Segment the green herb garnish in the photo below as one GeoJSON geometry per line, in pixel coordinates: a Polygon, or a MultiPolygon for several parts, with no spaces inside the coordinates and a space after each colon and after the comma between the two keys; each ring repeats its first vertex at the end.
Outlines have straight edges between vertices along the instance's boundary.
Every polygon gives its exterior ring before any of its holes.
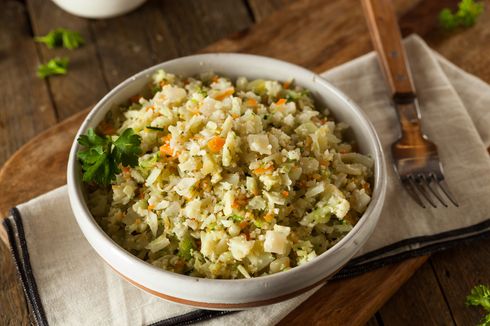
{"type": "Polygon", "coordinates": [[[46,44],[48,48],[53,49],[51,48],[62,47],[69,49],[75,49],[79,47],[84,44],[84,40],[82,36],[77,32],[73,31],[63,28],[57,28],[52,30],[44,36],[34,38],[35,41],[46,44]]]}
{"type": "Polygon", "coordinates": [[[146,126],[147,129],[158,131],[164,131],[164,128],[150,126],[146,126]]]}
{"type": "Polygon", "coordinates": [[[474,25],[477,19],[483,11],[484,7],[483,2],[476,2],[473,0],[462,0],[458,5],[458,10],[454,13],[448,8],[443,9],[439,14],[438,18],[440,24],[444,29],[449,30],[453,30],[458,27],[469,27],[474,25]]]}
{"type": "Polygon", "coordinates": [[[230,216],[231,219],[236,222],[240,222],[244,220],[244,217],[239,215],[234,214],[230,216]]]}
{"type": "Polygon", "coordinates": [[[141,151],[140,145],[141,141],[140,136],[134,133],[133,129],[129,128],[125,130],[114,142],[110,136],[100,136],[95,133],[94,129],[90,128],[85,135],[81,135],[76,141],[86,148],[78,152],[76,157],[82,162],[83,178],[83,182],[94,182],[99,185],[107,187],[115,177],[120,172],[118,165],[134,167],[138,164],[138,155],[141,151]]]}
{"type": "Polygon", "coordinates": [[[190,260],[192,257],[192,252],[196,247],[196,245],[194,240],[187,232],[183,237],[179,243],[179,250],[178,255],[186,260],[190,260]]]}
{"type": "Polygon", "coordinates": [[[37,71],[37,76],[41,78],[45,78],[49,76],[56,75],[63,75],[67,73],[69,60],[66,58],[60,58],[56,57],[48,61],[48,63],[39,65],[37,71]]]}
{"type": "Polygon", "coordinates": [[[490,288],[485,285],[478,285],[473,288],[471,292],[466,299],[466,305],[471,306],[480,306],[488,313],[482,320],[479,326],[490,326],[490,288]]]}

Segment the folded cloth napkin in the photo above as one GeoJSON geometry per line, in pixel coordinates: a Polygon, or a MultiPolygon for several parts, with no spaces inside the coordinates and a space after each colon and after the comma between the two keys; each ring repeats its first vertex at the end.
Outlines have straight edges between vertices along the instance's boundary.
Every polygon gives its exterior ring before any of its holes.
{"type": "MultiPolygon", "coordinates": [[[[444,249],[457,242],[490,235],[490,159],[486,149],[490,144],[490,86],[461,70],[430,50],[420,38],[412,35],[405,43],[421,108],[425,133],[438,145],[448,184],[460,204],[459,208],[422,209],[406,194],[393,170],[388,168],[388,192],[383,212],[375,232],[361,251],[335,278],[346,277],[412,256],[424,254],[444,249]]],[[[314,289],[295,298],[269,306],[237,312],[199,310],[164,301],[140,290],[123,280],[104,264],[81,234],[69,206],[66,187],[62,187],[12,209],[12,215],[4,223],[9,235],[10,243],[28,301],[40,325],[102,324],[107,325],[181,325],[199,321],[209,324],[274,325],[319,288],[314,289]]],[[[390,96],[373,52],[323,74],[325,78],[342,90],[365,110],[378,132],[386,155],[387,165],[391,168],[390,146],[399,133],[396,115],[391,105],[390,96]]]]}

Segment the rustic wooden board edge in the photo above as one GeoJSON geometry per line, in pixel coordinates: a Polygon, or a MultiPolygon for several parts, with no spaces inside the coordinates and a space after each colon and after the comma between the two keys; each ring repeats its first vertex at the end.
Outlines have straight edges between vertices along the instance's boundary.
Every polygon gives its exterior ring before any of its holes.
{"type": "MultiPolygon", "coordinates": [[[[42,145],[48,145],[51,151],[53,146],[59,143],[55,140],[62,134],[73,139],[74,133],[70,134],[70,131],[76,131],[81,122],[91,108],[88,108],[77,113],[61,122],[50,127],[30,140],[18,149],[5,163],[0,169],[0,181],[1,189],[5,189],[3,196],[0,196],[0,222],[8,216],[10,208],[18,204],[22,203],[57,187],[63,184],[40,183],[33,192],[31,187],[26,187],[26,185],[15,181],[11,176],[20,174],[22,180],[22,175],[32,173],[36,168],[36,161],[32,164],[26,165],[24,169],[19,169],[19,164],[31,155],[43,149],[42,145]],[[10,190],[15,189],[15,191],[7,191],[10,190]]],[[[0,239],[8,245],[8,241],[7,234],[2,226],[0,229],[0,239]]],[[[54,154],[60,151],[56,151],[47,158],[55,160],[54,154]]],[[[66,180],[66,176],[62,179],[66,180]]],[[[67,172],[63,170],[63,173],[67,172]]]]}

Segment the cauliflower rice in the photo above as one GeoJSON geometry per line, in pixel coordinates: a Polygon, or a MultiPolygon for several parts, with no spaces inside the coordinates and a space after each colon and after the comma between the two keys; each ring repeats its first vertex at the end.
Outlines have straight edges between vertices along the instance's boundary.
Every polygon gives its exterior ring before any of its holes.
{"type": "Polygon", "coordinates": [[[334,121],[326,108],[317,108],[308,90],[294,85],[294,81],[252,80],[241,77],[234,82],[222,76],[207,74],[192,78],[182,78],[160,70],[153,77],[151,95],[132,98],[132,103],[109,114],[96,130],[116,137],[130,127],[141,137],[142,154],[135,168],[123,167],[109,189],[87,184],[89,206],[98,223],[121,246],[141,259],[163,269],[192,276],[211,278],[248,278],[280,272],[308,262],[334,245],[352,229],[370,202],[373,159],[354,151],[354,144],[342,136],[349,127],[344,123],[334,121]]]}

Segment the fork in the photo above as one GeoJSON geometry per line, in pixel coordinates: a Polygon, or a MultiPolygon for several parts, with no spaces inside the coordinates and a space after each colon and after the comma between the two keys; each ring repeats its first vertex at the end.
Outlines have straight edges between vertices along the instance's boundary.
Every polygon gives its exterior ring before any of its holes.
{"type": "Polygon", "coordinates": [[[408,193],[421,207],[426,208],[425,202],[436,209],[436,201],[448,208],[448,201],[455,206],[459,207],[445,180],[442,165],[438,154],[437,147],[422,131],[420,113],[415,91],[405,53],[401,40],[401,36],[392,0],[361,0],[373,44],[378,56],[382,70],[389,85],[393,101],[400,123],[401,137],[392,145],[391,149],[395,170],[399,177],[403,186],[408,193]]]}

